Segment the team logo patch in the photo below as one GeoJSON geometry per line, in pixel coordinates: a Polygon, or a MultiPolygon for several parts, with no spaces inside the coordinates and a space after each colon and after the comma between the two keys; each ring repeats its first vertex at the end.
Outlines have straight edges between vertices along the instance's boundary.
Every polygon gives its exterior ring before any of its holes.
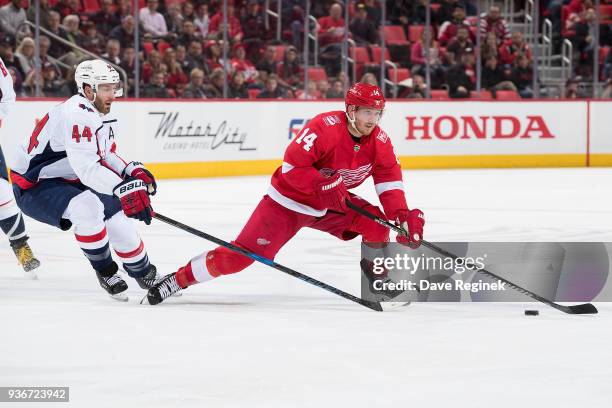
{"type": "Polygon", "coordinates": [[[327,116],[323,118],[324,123],[329,126],[332,126],[341,123],[340,119],[338,116],[332,115],[331,116],[327,116]]]}
{"type": "Polygon", "coordinates": [[[78,107],[89,112],[94,112],[94,110],[90,108],[83,104],[79,104],[78,107]]]}
{"type": "Polygon", "coordinates": [[[257,242],[258,245],[262,246],[269,245],[271,242],[264,238],[258,238],[256,242],[257,242]]]}
{"type": "Polygon", "coordinates": [[[381,130],[377,136],[377,140],[378,138],[381,142],[386,143],[388,139],[388,135],[385,132],[381,130]]]}

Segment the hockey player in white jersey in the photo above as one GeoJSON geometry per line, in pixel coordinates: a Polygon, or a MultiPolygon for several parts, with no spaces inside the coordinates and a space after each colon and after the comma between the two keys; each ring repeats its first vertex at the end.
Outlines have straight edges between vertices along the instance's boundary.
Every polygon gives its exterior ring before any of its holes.
{"type": "MultiPolygon", "coordinates": [[[[26,233],[24,220],[21,212],[15,201],[10,183],[5,160],[0,147],[0,228],[8,237],[12,249],[16,256],[19,263],[26,272],[32,278],[36,278],[35,269],[39,267],[40,263],[34,256],[30,247],[27,242],[28,238],[26,233]]],[[[11,107],[15,102],[16,96],[14,91],[12,77],[0,57],[0,120],[5,120],[11,107]]]]}
{"type": "Polygon", "coordinates": [[[118,266],[111,256],[111,247],[123,265],[123,269],[145,289],[150,287],[156,276],[155,267],[150,264],[144,245],[134,225],[127,217],[135,218],[149,224],[153,213],[148,195],[156,192],[155,178],[141,163],[125,161],[117,155],[113,125],[117,122],[108,116],[112,102],[122,94],[118,72],[103,60],[89,60],[78,64],[75,74],[78,94],[51,109],[38,123],[32,133],[18,149],[17,159],[11,170],[16,201],[24,213],[37,220],[64,230],[74,227],[74,233],[78,244],[96,272],[100,284],[113,298],[127,299],[120,293],[127,289],[127,283],[117,274],[118,266]]]}

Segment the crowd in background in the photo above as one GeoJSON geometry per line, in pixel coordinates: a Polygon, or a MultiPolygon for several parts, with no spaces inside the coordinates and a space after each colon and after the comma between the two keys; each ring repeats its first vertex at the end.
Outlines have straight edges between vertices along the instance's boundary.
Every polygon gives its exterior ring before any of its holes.
{"type": "MultiPolygon", "coordinates": [[[[350,1],[348,37],[367,53],[357,69],[357,78],[349,78],[341,69],[345,25],[343,4],[332,1],[312,1],[311,14],[315,16],[320,48],[318,58],[321,68],[304,84],[303,44],[305,0],[282,0],[281,41],[276,39],[276,20],[272,18],[266,28],[263,0],[229,0],[227,11],[227,59],[223,58],[223,25],[222,0],[141,0],[139,9],[140,51],[137,55],[134,40],[135,21],[130,0],[40,0],[40,26],[57,36],[121,67],[127,73],[129,96],[134,96],[136,59],[139,63],[140,98],[222,98],[224,80],[227,75],[229,98],[299,98],[303,99],[342,98],[344,89],[350,81],[357,80],[378,84],[380,80],[380,67],[374,55],[380,45],[381,9],[378,0],[350,1]]],[[[476,66],[481,63],[481,87],[494,95],[500,91],[513,91],[525,99],[533,96],[532,52],[521,31],[511,31],[497,6],[484,10],[478,27],[475,2],[459,0],[433,0],[431,8],[431,30],[425,28],[427,0],[387,0],[385,25],[400,26],[407,41],[387,41],[389,57],[404,73],[397,86],[399,98],[422,98],[426,95],[425,66],[430,65],[430,90],[443,90],[451,98],[469,98],[476,88],[476,66]],[[477,36],[480,36],[480,53],[476,52],[477,36]]],[[[23,21],[35,21],[34,7],[28,7],[27,0],[1,0],[0,15],[0,56],[13,76],[16,92],[21,96],[34,96],[37,84],[45,97],[65,97],[76,91],[72,78],[76,63],[90,57],[43,32],[40,37],[41,75],[35,75],[33,29],[23,21]]],[[[584,79],[592,79],[594,51],[600,52],[600,81],[608,83],[604,96],[610,96],[612,67],[610,20],[599,25],[600,47],[595,51],[594,32],[595,11],[592,0],[541,0],[541,15],[554,21],[556,48],[562,38],[570,38],[576,51],[574,74],[584,79]]],[[[567,97],[579,97],[572,78],[567,85],[567,97]]],[[[275,1],[270,1],[271,9],[276,10],[275,1]]],[[[517,0],[517,8],[524,5],[517,0]]]]}

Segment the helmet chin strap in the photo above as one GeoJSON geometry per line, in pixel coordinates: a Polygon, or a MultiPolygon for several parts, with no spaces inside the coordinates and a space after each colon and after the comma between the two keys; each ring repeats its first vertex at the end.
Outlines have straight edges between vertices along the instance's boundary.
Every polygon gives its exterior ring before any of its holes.
{"type": "Polygon", "coordinates": [[[355,136],[360,137],[364,136],[364,134],[360,132],[357,128],[356,124],[356,120],[355,115],[356,115],[356,111],[353,111],[353,117],[350,116],[349,112],[346,112],[347,119],[354,132],[358,135],[355,136]]]}

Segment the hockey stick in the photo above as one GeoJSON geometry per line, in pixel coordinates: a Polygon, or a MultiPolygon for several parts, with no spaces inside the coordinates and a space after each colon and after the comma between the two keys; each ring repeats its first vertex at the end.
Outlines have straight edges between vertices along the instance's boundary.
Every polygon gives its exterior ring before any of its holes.
{"type": "MultiPolygon", "coordinates": [[[[568,306],[561,305],[545,298],[520,286],[485,269],[474,269],[478,272],[506,283],[507,285],[531,298],[548,305],[567,314],[596,314],[598,311],[595,306],[590,303],[568,306]]],[[[347,200],[346,203],[349,208],[366,217],[400,234],[407,236],[407,231],[375,215],[364,209],[359,207],[347,200]]],[[[430,242],[423,240],[422,245],[448,258],[457,259],[459,257],[430,242]]]]}
{"type": "Polygon", "coordinates": [[[365,300],[350,294],[311,277],[279,264],[274,261],[256,254],[230,243],[198,230],[155,212],[154,218],[175,227],[220,245],[280,271],[346,299],[352,301],[375,311],[383,311],[382,305],[378,302],[365,300]]]}

